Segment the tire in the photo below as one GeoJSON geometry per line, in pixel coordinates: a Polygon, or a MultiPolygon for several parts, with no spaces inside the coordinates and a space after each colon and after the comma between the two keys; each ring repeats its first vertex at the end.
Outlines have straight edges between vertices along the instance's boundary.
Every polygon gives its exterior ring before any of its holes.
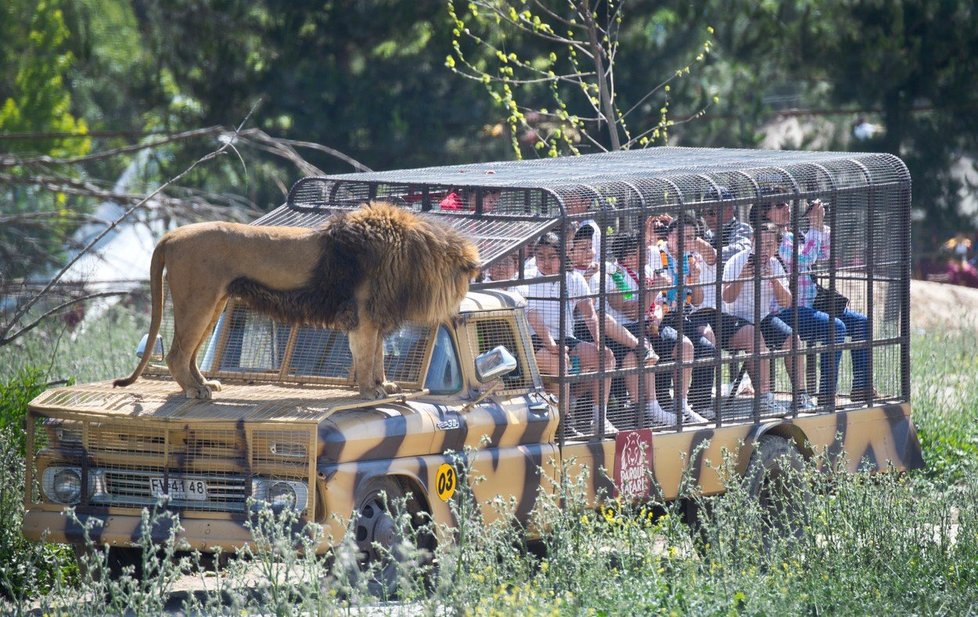
{"type": "Polygon", "coordinates": [[[805,463],[804,458],[792,441],[782,437],[771,435],[764,435],[759,439],[749,464],[746,478],[749,495],[760,503],[765,547],[769,547],[776,538],[799,538],[804,528],[801,518],[802,506],[809,490],[803,478],[805,463]]]}
{"type": "Polygon", "coordinates": [[[396,596],[399,585],[398,574],[405,566],[418,567],[430,561],[434,542],[430,534],[417,532],[425,522],[425,513],[416,495],[407,498],[407,491],[399,481],[391,477],[383,477],[368,481],[358,497],[354,536],[360,555],[359,564],[361,573],[369,573],[368,590],[377,597],[388,598],[396,596]],[[408,540],[417,540],[415,547],[420,550],[420,561],[416,552],[402,550],[403,538],[399,531],[395,520],[396,510],[402,503],[414,529],[414,537],[408,540]]]}
{"type": "Polygon", "coordinates": [[[94,581],[100,581],[103,575],[107,573],[110,580],[115,580],[121,577],[128,567],[131,571],[134,579],[141,580],[143,573],[143,554],[141,548],[135,547],[111,546],[108,550],[108,555],[103,564],[102,550],[81,545],[73,545],[76,562],[79,568],[79,572],[82,577],[88,576],[94,581]]]}

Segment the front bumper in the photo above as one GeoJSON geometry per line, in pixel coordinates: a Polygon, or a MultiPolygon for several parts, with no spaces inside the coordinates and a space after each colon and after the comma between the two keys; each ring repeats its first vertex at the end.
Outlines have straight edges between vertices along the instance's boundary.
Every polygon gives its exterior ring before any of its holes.
{"type": "MultiPolygon", "coordinates": [[[[22,529],[25,536],[30,540],[82,545],[86,543],[84,530],[88,523],[94,521],[87,536],[97,545],[124,546],[140,546],[145,524],[141,514],[115,513],[76,513],[74,519],[61,510],[30,509],[25,513],[22,529]]],[[[205,552],[212,552],[219,548],[223,551],[230,552],[255,542],[246,517],[218,519],[212,518],[180,518],[179,529],[173,530],[171,517],[158,517],[149,532],[154,543],[164,543],[172,535],[179,550],[195,549],[205,552]]],[[[316,551],[324,551],[330,546],[328,533],[316,551]]]]}

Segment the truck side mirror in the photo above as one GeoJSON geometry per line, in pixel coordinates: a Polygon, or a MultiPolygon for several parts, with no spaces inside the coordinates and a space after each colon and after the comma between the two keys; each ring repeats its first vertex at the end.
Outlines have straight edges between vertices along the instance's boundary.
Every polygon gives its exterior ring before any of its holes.
{"type": "Polygon", "coordinates": [[[484,383],[494,380],[510,373],[517,368],[517,361],[509,351],[503,346],[498,346],[480,355],[475,358],[475,366],[477,379],[481,382],[484,383]]]}
{"type": "MultiPolygon", "coordinates": [[[[157,335],[156,340],[151,353],[151,358],[163,358],[163,343],[162,336],[157,335]]],[[[143,335],[137,347],[136,354],[141,359],[146,350],[148,339],[148,333],[143,335]]]]}

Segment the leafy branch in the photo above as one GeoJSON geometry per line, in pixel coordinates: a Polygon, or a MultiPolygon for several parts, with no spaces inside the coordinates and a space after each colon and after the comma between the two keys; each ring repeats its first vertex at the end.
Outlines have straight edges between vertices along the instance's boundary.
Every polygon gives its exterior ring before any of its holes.
{"type": "Polygon", "coordinates": [[[582,141],[599,150],[616,150],[667,142],[670,127],[704,115],[709,103],[680,121],[670,117],[670,83],[689,75],[694,65],[704,63],[713,46],[713,28],[707,28],[706,37],[694,59],[645,93],[623,113],[620,108],[615,76],[615,63],[620,51],[625,0],[567,0],[549,3],[542,0],[467,0],[463,10],[456,9],[457,0],[449,0],[446,8],[454,23],[452,49],[445,64],[459,76],[484,84],[491,98],[506,111],[514,153],[521,157],[520,135],[542,154],[555,157],[562,153],[579,154],[582,141]],[[663,99],[655,123],[632,136],[627,118],[657,94],[663,99]],[[541,86],[552,105],[535,105],[526,101],[541,98],[541,86]]]}

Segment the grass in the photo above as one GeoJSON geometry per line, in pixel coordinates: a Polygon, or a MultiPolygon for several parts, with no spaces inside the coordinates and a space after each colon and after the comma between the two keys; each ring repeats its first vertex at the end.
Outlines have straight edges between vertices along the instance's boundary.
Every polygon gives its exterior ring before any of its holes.
{"type": "Polygon", "coordinates": [[[457,505],[458,543],[436,547],[433,568],[405,545],[408,564],[399,572],[398,602],[385,601],[355,568],[355,545],[350,538],[326,560],[295,549],[318,531],[298,539],[288,531],[291,522],[266,514],[257,533],[266,540],[245,559],[234,559],[216,576],[202,572],[199,555],[173,557],[178,547],[169,542],[161,553],[145,551],[144,579],[95,580],[76,571],[70,550],[55,545],[26,543],[20,536],[23,460],[16,432],[25,401],[47,381],[79,375],[79,380],[105,378],[131,370],[131,349],[142,326],[122,312],[82,333],[70,347],[61,340],[57,362],[52,363],[41,353],[59,341],[53,334],[43,343],[24,342],[25,356],[16,367],[3,362],[0,455],[0,612],[20,613],[31,606],[45,614],[159,614],[177,575],[198,575],[207,592],[186,596],[184,610],[206,614],[359,614],[357,607],[383,605],[392,612],[487,615],[618,614],[978,614],[978,405],[978,375],[974,334],[914,335],[912,350],[913,407],[928,469],[917,474],[868,476],[838,473],[830,480],[811,465],[803,471],[811,490],[793,506],[804,532],[800,536],[765,533],[765,516],[739,480],[731,478],[727,494],[704,500],[700,525],[695,530],[683,523],[678,504],[651,504],[657,507],[610,503],[599,512],[579,507],[580,479],[570,479],[556,500],[544,500],[536,515],[549,531],[541,541],[546,551],[527,551],[521,530],[510,521],[485,526],[463,492],[457,505]]]}

